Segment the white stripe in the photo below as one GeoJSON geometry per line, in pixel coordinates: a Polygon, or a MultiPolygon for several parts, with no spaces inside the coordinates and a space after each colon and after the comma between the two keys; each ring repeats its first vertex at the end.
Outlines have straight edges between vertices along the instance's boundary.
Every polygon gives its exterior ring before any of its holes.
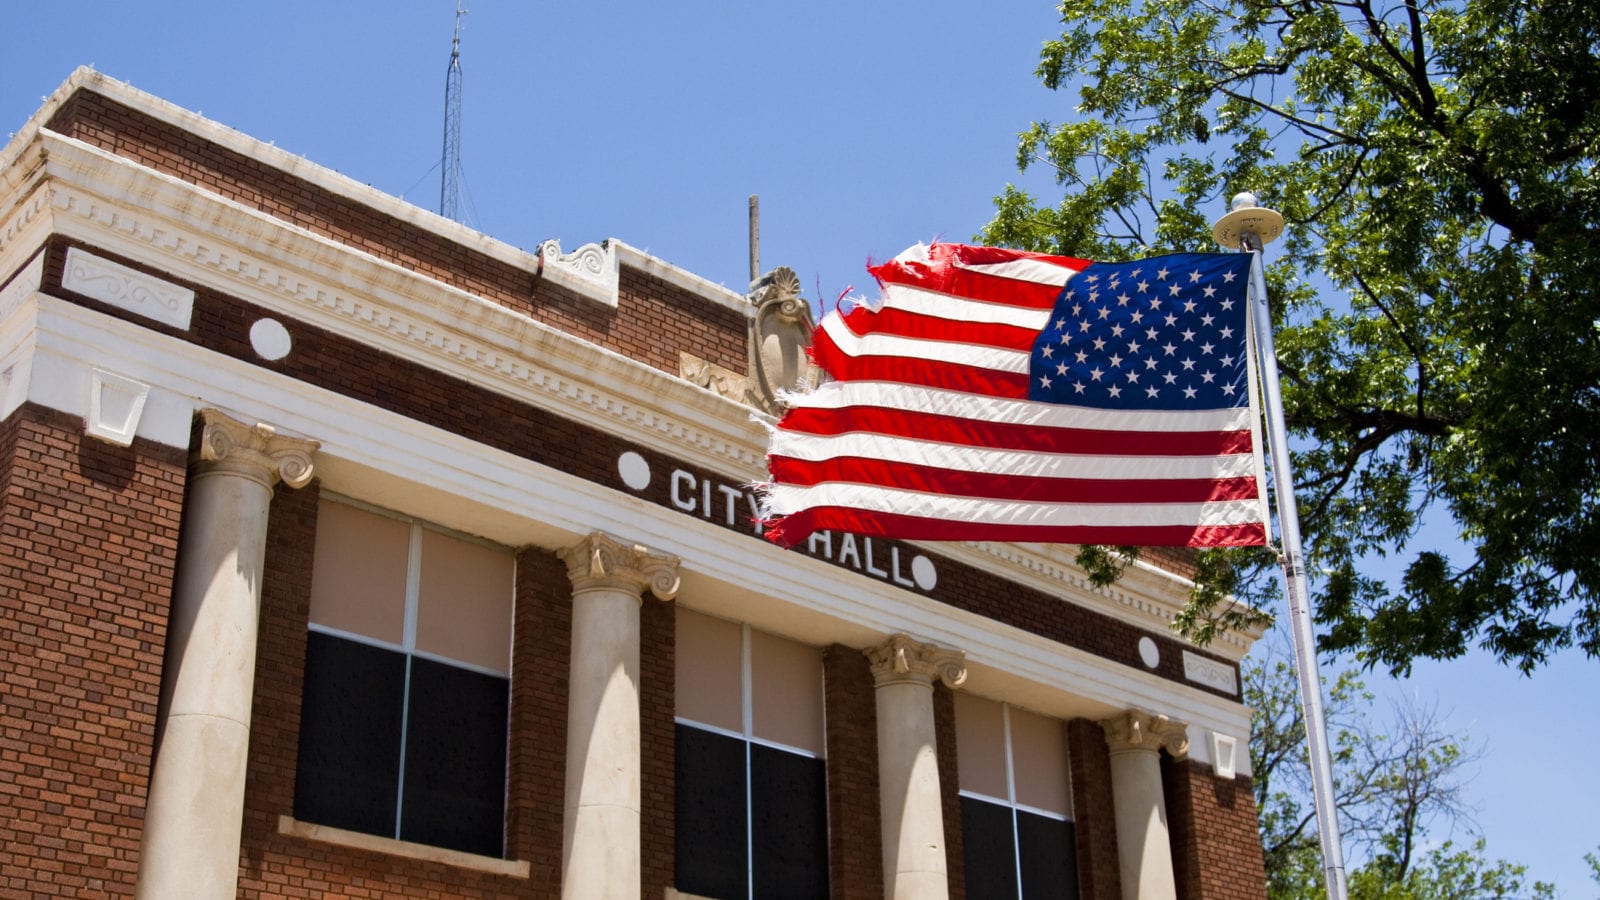
{"type": "Polygon", "coordinates": [[[1122,432],[1131,431],[1202,432],[1245,430],[1254,422],[1249,407],[1188,411],[1138,410],[1112,410],[1024,400],[1015,400],[919,386],[875,381],[826,382],[810,393],[786,395],[786,400],[792,408],[838,409],[853,406],[874,406],[894,410],[907,410],[1001,424],[1019,424],[1040,427],[1065,427],[1122,432]]]}
{"type": "Polygon", "coordinates": [[[1047,526],[1147,527],[1168,525],[1198,527],[1242,525],[1259,522],[1259,506],[1255,500],[1190,503],[1053,503],[997,500],[940,495],[843,483],[827,483],[810,487],[775,485],[768,490],[768,504],[773,515],[785,515],[815,507],[838,507],[981,524],[1047,526]]]}
{"type": "Polygon", "coordinates": [[[1197,456],[1142,456],[1045,453],[948,444],[866,433],[820,436],[797,433],[780,429],[774,432],[768,454],[815,462],[846,456],[996,475],[1093,479],[1196,479],[1254,477],[1255,467],[1252,453],[1197,456]]]}
{"type": "Polygon", "coordinates": [[[946,294],[915,286],[890,283],[884,285],[881,291],[881,308],[890,308],[955,322],[988,323],[1011,325],[1037,332],[1046,326],[1053,311],[979,300],[954,294],[946,294]]]}
{"type": "Polygon", "coordinates": [[[822,327],[841,351],[852,357],[900,357],[971,366],[1003,372],[1025,374],[1029,373],[1029,354],[1021,351],[1005,350],[967,343],[936,341],[879,333],[858,336],[839,319],[831,316],[823,321],[822,327]]]}
{"type": "Polygon", "coordinates": [[[956,266],[965,270],[1010,279],[1054,286],[1062,286],[1080,271],[1039,259],[1021,258],[1007,262],[969,265],[956,262],[956,266]]]}

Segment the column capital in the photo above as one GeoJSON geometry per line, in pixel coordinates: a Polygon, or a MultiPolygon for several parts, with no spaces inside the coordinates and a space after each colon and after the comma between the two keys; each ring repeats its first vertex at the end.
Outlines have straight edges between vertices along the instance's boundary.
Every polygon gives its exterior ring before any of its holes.
{"type": "Polygon", "coordinates": [[[321,446],[319,441],[279,435],[274,427],[263,423],[246,424],[214,408],[205,408],[199,411],[203,422],[200,443],[195,459],[200,474],[229,474],[255,481],[270,489],[280,479],[291,488],[301,488],[311,480],[313,473],[311,454],[321,446]]]}
{"type": "Polygon", "coordinates": [[[602,532],[594,532],[577,544],[560,551],[575,590],[603,589],[626,590],[641,598],[646,587],[660,600],[669,601],[675,597],[680,585],[678,570],[681,561],[675,556],[651,552],[640,544],[625,544],[602,532]]]}
{"type": "Polygon", "coordinates": [[[899,683],[915,683],[931,687],[936,677],[951,688],[959,688],[967,677],[964,652],[940,648],[935,645],[916,641],[902,633],[891,636],[881,644],[864,650],[864,654],[868,657],[877,687],[899,683]]]}
{"type": "Polygon", "coordinates": [[[1177,759],[1186,758],[1188,751],[1187,723],[1141,709],[1131,709],[1101,723],[1111,753],[1143,750],[1154,753],[1164,749],[1177,759]]]}

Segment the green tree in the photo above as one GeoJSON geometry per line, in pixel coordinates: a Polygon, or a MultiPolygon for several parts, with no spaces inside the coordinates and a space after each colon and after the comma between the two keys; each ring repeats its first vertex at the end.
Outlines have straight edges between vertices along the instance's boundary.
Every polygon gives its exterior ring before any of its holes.
{"type": "MultiPolygon", "coordinates": [[[[1350,896],[1356,900],[1428,900],[1435,898],[1552,898],[1555,888],[1542,882],[1525,883],[1526,868],[1503,860],[1489,861],[1481,837],[1462,848],[1449,840],[1431,847],[1427,840],[1439,827],[1471,829],[1465,789],[1480,751],[1451,736],[1433,709],[1398,704],[1387,722],[1374,722],[1368,714],[1373,699],[1355,673],[1346,671],[1328,684],[1326,706],[1334,757],[1335,801],[1346,846],[1350,896]]],[[[1262,643],[1243,669],[1244,701],[1254,709],[1250,751],[1269,895],[1274,900],[1323,897],[1322,860],[1310,798],[1309,772],[1297,680],[1281,640],[1262,643]]]]}
{"type": "MultiPolygon", "coordinates": [[[[1453,658],[1477,644],[1527,672],[1571,644],[1600,655],[1600,335],[1600,20],[1584,0],[1063,0],[1063,34],[1045,44],[1038,73],[1048,88],[1076,91],[1076,107],[1060,125],[1039,121],[1020,136],[1019,165],[1050,168],[1065,196],[1053,206],[1008,186],[981,240],[1098,259],[1122,259],[1156,250],[1213,248],[1209,228],[1235,190],[1251,190],[1287,217],[1291,229],[1266,255],[1308,560],[1318,573],[1320,644],[1404,672],[1415,658],[1453,658]],[[1466,550],[1451,559],[1441,547],[1416,545],[1423,516],[1452,522],[1466,550]],[[1362,559],[1391,554],[1405,564],[1397,584],[1363,574],[1362,559]]],[[[1230,589],[1258,601],[1271,563],[1261,555],[1209,552],[1201,560],[1208,577],[1183,624],[1199,638],[1242,617],[1225,603],[1230,589]]],[[[1098,573],[1111,578],[1122,553],[1100,549],[1098,573]]]]}

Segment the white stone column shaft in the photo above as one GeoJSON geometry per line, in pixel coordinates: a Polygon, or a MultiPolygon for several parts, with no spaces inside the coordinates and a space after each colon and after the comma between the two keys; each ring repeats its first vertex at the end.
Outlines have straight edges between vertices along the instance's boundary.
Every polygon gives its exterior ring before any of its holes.
{"type": "Polygon", "coordinates": [[[641,891],[641,759],[639,695],[640,607],[646,586],[661,600],[670,600],[678,590],[677,559],[620,543],[597,532],[578,545],[562,552],[573,586],[562,885],[562,898],[638,898],[641,891]]]}
{"type": "Polygon", "coordinates": [[[162,718],[157,722],[156,751],[145,815],[137,893],[144,900],[172,898],[234,898],[237,885],[262,573],[272,487],[280,477],[294,488],[308,483],[312,475],[311,456],[318,442],[278,436],[268,425],[246,425],[209,408],[201,413],[204,422],[200,447],[192,465],[170,615],[162,681],[162,718]]]}
{"type": "Polygon", "coordinates": [[[942,797],[939,778],[933,699],[933,680],[936,676],[953,688],[965,681],[964,654],[915,641],[899,633],[880,645],[866,650],[875,679],[885,898],[892,900],[935,900],[949,896],[942,797]]]}
{"type": "Polygon", "coordinates": [[[1177,758],[1185,758],[1188,746],[1186,725],[1165,716],[1132,709],[1116,718],[1102,722],[1109,748],[1114,811],[1122,889],[1124,900],[1166,900],[1177,895],[1159,755],[1163,748],[1177,758]]]}

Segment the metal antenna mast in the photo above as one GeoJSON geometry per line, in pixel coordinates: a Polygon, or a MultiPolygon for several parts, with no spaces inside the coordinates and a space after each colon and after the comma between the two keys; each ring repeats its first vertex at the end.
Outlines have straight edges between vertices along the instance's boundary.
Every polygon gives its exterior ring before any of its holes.
{"type": "Polygon", "coordinates": [[[468,12],[461,6],[462,0],[457,0],[454,34],[450,59],[447,72],[443,153],[441,164],[441,190],[439,211],[442,216],[460,222],[461,165],[460,150],[460,137],[462,90],[462,75],[459,60],[459,47],[462,18],[468,12]]]}

